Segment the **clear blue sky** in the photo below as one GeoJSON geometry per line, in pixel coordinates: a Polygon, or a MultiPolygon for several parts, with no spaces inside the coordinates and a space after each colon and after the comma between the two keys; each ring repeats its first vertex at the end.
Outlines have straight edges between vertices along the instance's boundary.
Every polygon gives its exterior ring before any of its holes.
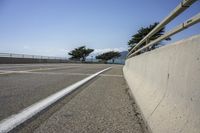
{"type": "MultiPolygon", "coordinates": [[[[131,35],[137,32],[138,28],[148,25],[156,21],[161,21],[173,9],[182,1],[180,0],[0,0],[0,52],[7,52],[29,54],[33,54],[55,56],[65,56],[68,51],[78,46],[85,45],[91,48],[98,49],[95,51],[102,51],[112,49],[126,50],[128,41],[131,37],[131,35]]],[[[192,7],[186,11],[168,26],[167,29],[174,27],[185,20],[200,12],[200,3],[198,0],[192,7]]],[[[200,34],[200,24],[198,24],[173,37],[173,41],[196,34],[200,34]]]]}

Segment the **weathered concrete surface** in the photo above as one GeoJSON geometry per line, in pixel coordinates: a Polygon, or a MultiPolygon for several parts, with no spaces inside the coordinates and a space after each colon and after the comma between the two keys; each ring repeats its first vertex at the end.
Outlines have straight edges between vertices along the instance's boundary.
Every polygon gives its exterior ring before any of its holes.
{"type": "MultiPolygon", "coordinates": [[[[113,133],[117,132],[130,133],[142,133],[143,131],[141,127],[140,122],[136,116],[137,114],[134,109],[132,105],[134,103],[130,99],[127,93],[127,86],[124,79],[122,75],[122,66],[117,66],[91,82],[87,86],[83,88],[81,92],[80,92],[63,106],[60,110],[56,112],[36,129],[34,132],[37,133],[65,133],[63,132],[70,133],[113,133]]],[[[22,132],[28,131],[27,128],[26,131],[22,130],[22,132]]]]}
{"type": "Polygon", "coordinates": [[[125,77],[132,92],[142,112],[144,117],[153,133],[200,133],[200,35],[189,38],[160,48],[150,52],[128,59],[123,69],[125,77]]]}

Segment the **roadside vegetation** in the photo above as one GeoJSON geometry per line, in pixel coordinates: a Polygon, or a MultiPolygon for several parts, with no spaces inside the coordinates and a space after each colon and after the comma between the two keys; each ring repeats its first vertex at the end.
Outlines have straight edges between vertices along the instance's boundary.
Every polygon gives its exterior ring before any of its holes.
{"type": "MultiPolygon", "coordinates": [[[[87,48],[85,47],[87,46],[81,46],[77,48],[76,48],[68,53],[68,55],[72,56],[68,59],[76,61],[86,62],[86,57],[88,57],[94,50],[95,49],[87,48]]],[[[106,63],[109,61],[107,60],[112,60],[112,63],[114,63],[116,58],[120,57],[121,56],[120,52],[116,51],[108,51],[96,56],[96,59],[98,59],[100,63],[106,63]]],[[[88,60],[87,62],[89,63],[88,60]]]]}
{"type": "Polygon", "coordinates": [[[118,52],[116,51],[108,51],[110,52],[106,52],[101,54],[97,56],[96,55],[96,59],[100,59],[101,62],[106,63],[107,63],[108,60],[112,60],[112,63],[114,63],[114,60],[122,55],[118,52]]]}
{"type": "MultiPolygon", "coordinates": [[[[128,51],[129,51],[134,47],[135,47],[137,43],[138,43],[150,32],[160,23],[156,22],[152,24],[150,24],[150,25],[146,27],[142,27],[138,30],[136,34],[132,35],[132,37],[128,42],[128,47],[129,47],[128,51]]],[[[149,38],[148,42],[150,42],[158,38],[164,34],[165,32],[165,27],[164,27],[155,34],[149,38]]],[[[160,43],[157,43],[153,45],[145,50],[140,52],[139,54],[152,50],[162,45],[162,42],[158,42],[160,43]]],[[[137,50],[146,45],[146,42],[144,43],[140,46],[137,48],[135,49],[137,50]]],[[[166,38],[168,39],[164,39],[168,41],[169,40],[171,40],[171,38],[166,38]]]]}
{"type": "Polygon", "coordinates": [[[94,49],[86,48],[86,46],[81,46],[77,48],[76,48],[68,53],[71,57],[69,58],[72,60],[80,61],[85,62],[87,56],[90,56],[88,55],[94,51],[94,49]]]}

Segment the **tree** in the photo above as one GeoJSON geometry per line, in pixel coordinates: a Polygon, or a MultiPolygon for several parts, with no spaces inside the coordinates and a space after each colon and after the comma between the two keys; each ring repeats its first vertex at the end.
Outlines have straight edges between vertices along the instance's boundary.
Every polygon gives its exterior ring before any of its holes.
{"type": "Polygon", "coordinates": [[[70,59],[80,60],[84,62],[87,56],[94,51],[94,49],[86,48],[85,46],[81,46],[81,47],[76,48],[68,53],[71,57],[70,59]]]}
{"type": "MultiPolygon", "coordinates": [[[[136,34],[134,34],[130,40],[128,42],[128,46],[130,47],[129,52],[131,48],[132,48],[138,43],[151,31],[160,23],[156,22],[154,24],[150,25],[147,27],[143,27],[138,30],[136,34]]],[[[159,30],[159,31],[149,38],[149,42],[154,40],[158,38],[163,35],[165,31],[165,27],[163,27],[163,28],[159,30]]],[[[160,47],[158,46],[162,43],[160,42],[158,43],[157,43],[148,48],[147,51],[149,51],[156,48],[156,47],[160,47]]],[[[145,41],[144,43],[140,45],[137,49],[141,48],[142,47],[147,43],[145,41]]],[[[167,38],[164,40],[171,40],[171,38],[167,38]]]]}
{"type": "Polygon", "coordinates": [[[108,51],[110,52],[106,52],[97,56],[96,55],[96,59],[100,59],[101,60],[105,63],[109,60],[113,59],[113,60],[112,60],[114,64],[114,60],[116,58],[121,56],[119,52],[115,51],[108,51]]]}

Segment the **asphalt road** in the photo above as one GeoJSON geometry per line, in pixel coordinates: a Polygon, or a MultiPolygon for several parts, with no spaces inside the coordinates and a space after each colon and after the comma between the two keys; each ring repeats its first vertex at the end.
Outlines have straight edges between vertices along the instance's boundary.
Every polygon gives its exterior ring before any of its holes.
{"type": "Polygon", "coordinates": [[[0,69],[0,120],[2,120],[37,102],[62,89],[86,77],[110,66],[113,66],[112,70],[110,70],[91,81],[82,87],[76,92],[65,98],[43,114],[43,115],[39,116],[27,124],[22,128],[17,129],[16,132],[132,132],[139,133],[144,132],[141,126],[141,121],[137,116],[138,112],[134,109],[133,102],[129,97],[127,93],[127,87],[122,74],[122,66],[118,65],[98,64],[9,64],[1,64],[0,69]]]}
{"type": "Polygon", "coordinates": [[[25,65],[0,65],[0,105],[1,109],[0,110],[0,120],[1,120],[17,112],[50,95],[86,77],[90,74],[92,74],[109,66],[106,65],[93,65],[67,64],[40,64],[32,65],[34,64],[29,64],[25,65]]]}

